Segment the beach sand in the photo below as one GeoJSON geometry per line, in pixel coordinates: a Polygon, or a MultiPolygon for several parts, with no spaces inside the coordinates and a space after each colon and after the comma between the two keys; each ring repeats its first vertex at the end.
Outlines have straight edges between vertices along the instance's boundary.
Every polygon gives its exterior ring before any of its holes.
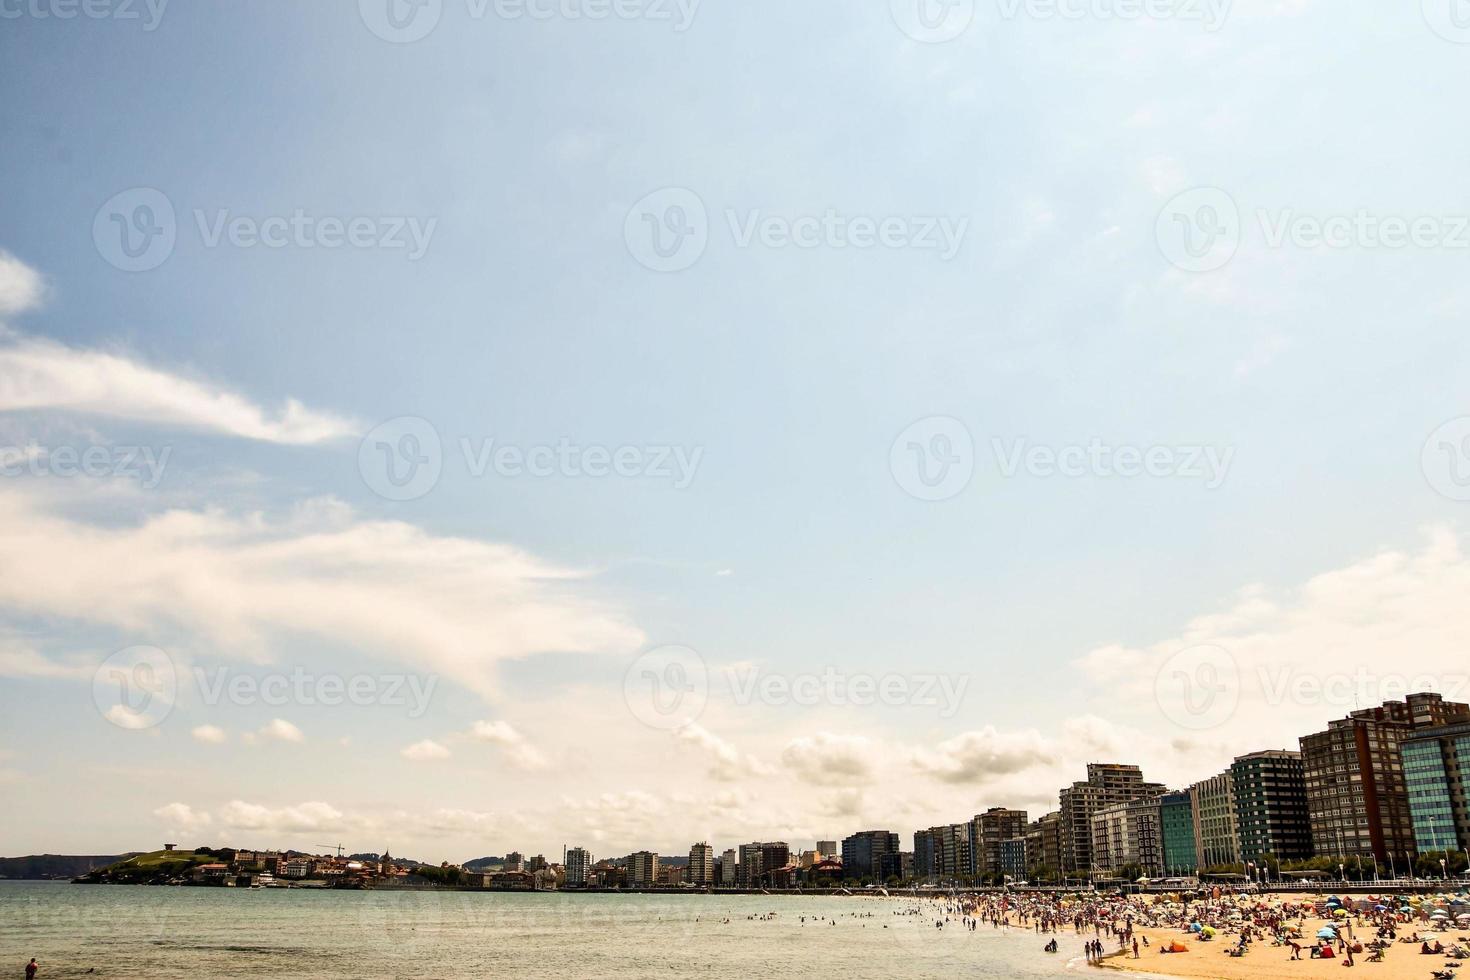
{"type": "MultiPolygon", "coordinates": [[[[1301,961],[1291,961],[1291,947],[1256,941],[1244,957],[1232,958],[1224,952],[1235,944],[1232,938],[1200,942],[1177,931],[1138,929],[1135,934],[1148,937],[1149,946],[1140,949],[1140,959],[1133,959],[1131,952],[1107,956],[1101,967],[1123,972],[1172,977],[1214,978],[1218,980],[1277,980],[1340,977],[1346,972],[1343,957],[1328,960],[1309,960],[1308,940],[1302,940],[1304,947],[1301,961]],[[1188,947],[1188,953],[1160,955],[1159,949],[1177,940],[1188,947]]],[[[1420,955],[1419,946],[1396,944],[1387,950],[1384,963],[1367,963],[1368,952],[1357,954],[1351,972],[1367,971],[1376,980],[1431,980],[1431,971],[1443,969],[1448,957],[1420,955]]],[[[1437,939],[1449,947],[1462,931],[1432,934],[1431,942],[1437,939]]],[[[1326,922],[1308,918],[1306,936],[1313,936],[1326,922]]],[[[1366,945],[1373,937],[1372,928],[1356,931],[1357,938],[1366,945]]],[[[1407,935],[1415,928],[1411,925],[1400,934],[1407,935]]]]}

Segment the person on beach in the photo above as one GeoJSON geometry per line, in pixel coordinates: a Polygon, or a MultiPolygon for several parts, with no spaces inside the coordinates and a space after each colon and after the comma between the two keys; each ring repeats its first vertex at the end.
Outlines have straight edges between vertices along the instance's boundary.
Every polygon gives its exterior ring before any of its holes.
{"type": "Polygon", "coordinates": [[[32,958],[26,966],[25,971],[26,980],[34,980],[38,971],[38,965],[36,959],[32,958]]]}

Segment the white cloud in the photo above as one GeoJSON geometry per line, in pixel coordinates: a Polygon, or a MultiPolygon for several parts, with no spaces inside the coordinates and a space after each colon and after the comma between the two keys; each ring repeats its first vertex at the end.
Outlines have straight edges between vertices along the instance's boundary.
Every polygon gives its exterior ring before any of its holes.
{"type": "Polygon", "coordinates": [[[78,680],[91,680],[95,671],[94,667],[61,663],[46,658],[36,651],[25,647],[14,647],[0,646],[0,677],[78,680]]]}
{"type": "Polygon", "coordinates": [[[209,725],[201,725],[192,729],[191,736],[197,741],[208,744],[223,744],[227,737],[225,731],[217,726],[209,725]]]}
{"type": "MultiPolygon", "coordinates": [[[[509,546],[461,538],[436,537],[405,523],[357,521],[345,506],[302,508],[290,521],[274,522],[259,514],[233,516],[219,510],[164,512],[132,525],[95,525],[60,515],[58,501],[14,486],[0,486],[0,603],[17,612],[114,627],[166,647],[174,640],[204,654],[267,661],[282,637],[323,639],[453,680],[489,698],[496,690],[495,665],[545,652],[619,653],[637,649],[643,635],[616,610],[572,592],[582,573],[551,565],[509,546]]],[[[534,764],[533,752],[520,752],[520,762],[534,764]]]]}
{"type": "Polygon", "coordinates": [[[268,741],[278,741],[294,743],[301,743],[305,741],[305,736],[297,726],[286,720],[277,718],[273,719],[253,735],[256,739],[268,741]]]}
{"type": "Polygon", "coordinates": [[[1053,765],[1057,757],[1057,749],[1037,732],[1002,733],[991,725],[981,729],[963,733],[947,740],[934,747],[914,753],[913,762],[917,768],[945,782],[973,784],[984,784],[998,777],[1014,775],[1033,768],[1053,765]]]}
{"type": "Polygon", "coordinates": [[[865,783],[874,776],[877,747],[872,740],[859,736],[844,736],[821,732],[817,736],[796,738],[788,743],[782,753],[782,763],[802,779],[820,785],[851,786],[858,783],[865,783]]]}
{"type": "Polygon", "coordinates": [[[44,291],[44,284],[39,273],[6,251],[0,249],[0,316],[21,313],[38,306],[44,291]]]}
{"type": "Polygon", "coordinates": [[[221,433],[248,439],[287,444],[310,444],[347,436],[357,431],[352,422],[307,408],[295,400],[287,400],[279,410],[271,413],[244,397],[207,382],[195,380],[149,366],[121,354],[75,348],[40,339],[17,338],[0,348],[0,411],[65,411],[221,433]]]}
{"type": "Polygon", "coordinates": [[[324,802],[308,802],[293,806],[273,808],[234,799],[218,812],[219,823],[226,828],[272,834],[284,834],[326,830],[331,831],[346,830],[351,822],[343,812],[324,802]]]}
{"type": "Polygon", "coordinates": [[[182,834],[202,829],[212,824],[212,818],[207,812],[199,811],[184,803],[174,802],[158,808],[152,812],[167,824],[171,833],[182,834]]]}
{"type": "Polygon", "coordinates": [[[450,750],[441,744],[430,739],[425,739],[403,749],[400,754],[405,758],[415,761],[429,761],[446,759],[450,757],[450,750]]]}
{"type": "Polygon", "coordinates": [[[1435,527],[1417,552],[1385,550],[1282,591],[1248,584],[1232,600],[1185,623],[1179,634],[1145,646],[1105,645],[1091,651],[1076,661],[1100,700],[1127,710],[1136,724],[1149,725],[1173,744],[1192,751],[1217,753],[1212,765],[1225,765],[1232,754],[1264,748],[1295,747],[1299,735],[1321,730],[1331,718],[1425,689],[1462,701],[1470,700],[1470,665],[1465,658],[1465,638],[1470,635],[1470,565],[1457,532],[1435,527]],[[1161,676],[1177,677],[1181,672],[1198,680],[1200,698],[1213,691],[1227,700],[1211,703],[1211,713],[1191,712],[1186,689],[1160,683],[1161,676]],[[1198,728],[1180,725],[1199,718],[1198,728]]]}
{"type": "Polygon", "coordinates": [[[527,741],[523,735],[507,722],[503,721],[478,721],[472,727],[470,736],[479,741],[495,745],[501,748],[506,759],[517,768],[528,771],[540,770],[547,767],[548,761],[538,749],[527,741]]]}
{"type": "Polygon", "coordinates": [[[770,768],[751,756],[745,756],[732,744],[697,723],[691,722],[676,730],[675,737],[682,743],[695,746],[708,756],[711,764],[711,772],[717,779],[732,780],[748,776],[769,774],[770,768]]]}

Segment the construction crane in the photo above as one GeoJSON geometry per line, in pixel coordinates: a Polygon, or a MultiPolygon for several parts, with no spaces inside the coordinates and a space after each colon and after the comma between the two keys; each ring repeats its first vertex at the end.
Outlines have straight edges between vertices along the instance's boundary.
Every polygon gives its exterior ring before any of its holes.
{"type": "Polygon", "coordinates": [[[340,844],[323,844],[319,843],[314,845],[314,846],[337,850],[336,851],[336,856],[340,859],[343,855],[344,845],[340,844]]]}

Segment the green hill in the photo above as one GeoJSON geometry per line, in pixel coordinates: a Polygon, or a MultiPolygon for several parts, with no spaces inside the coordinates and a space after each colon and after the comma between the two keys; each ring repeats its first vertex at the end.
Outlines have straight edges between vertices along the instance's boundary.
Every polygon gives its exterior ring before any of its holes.
{"type": "Polygon", "coordinates": [[[78,879],[86,882],[137,883],[162,882],[185,873],[195,865],[214,862],[220,859],[212,853],[196,853],[189,851],[171,851],[161,850],[134,855],[103,868],[92,871],[78,879]]]}

